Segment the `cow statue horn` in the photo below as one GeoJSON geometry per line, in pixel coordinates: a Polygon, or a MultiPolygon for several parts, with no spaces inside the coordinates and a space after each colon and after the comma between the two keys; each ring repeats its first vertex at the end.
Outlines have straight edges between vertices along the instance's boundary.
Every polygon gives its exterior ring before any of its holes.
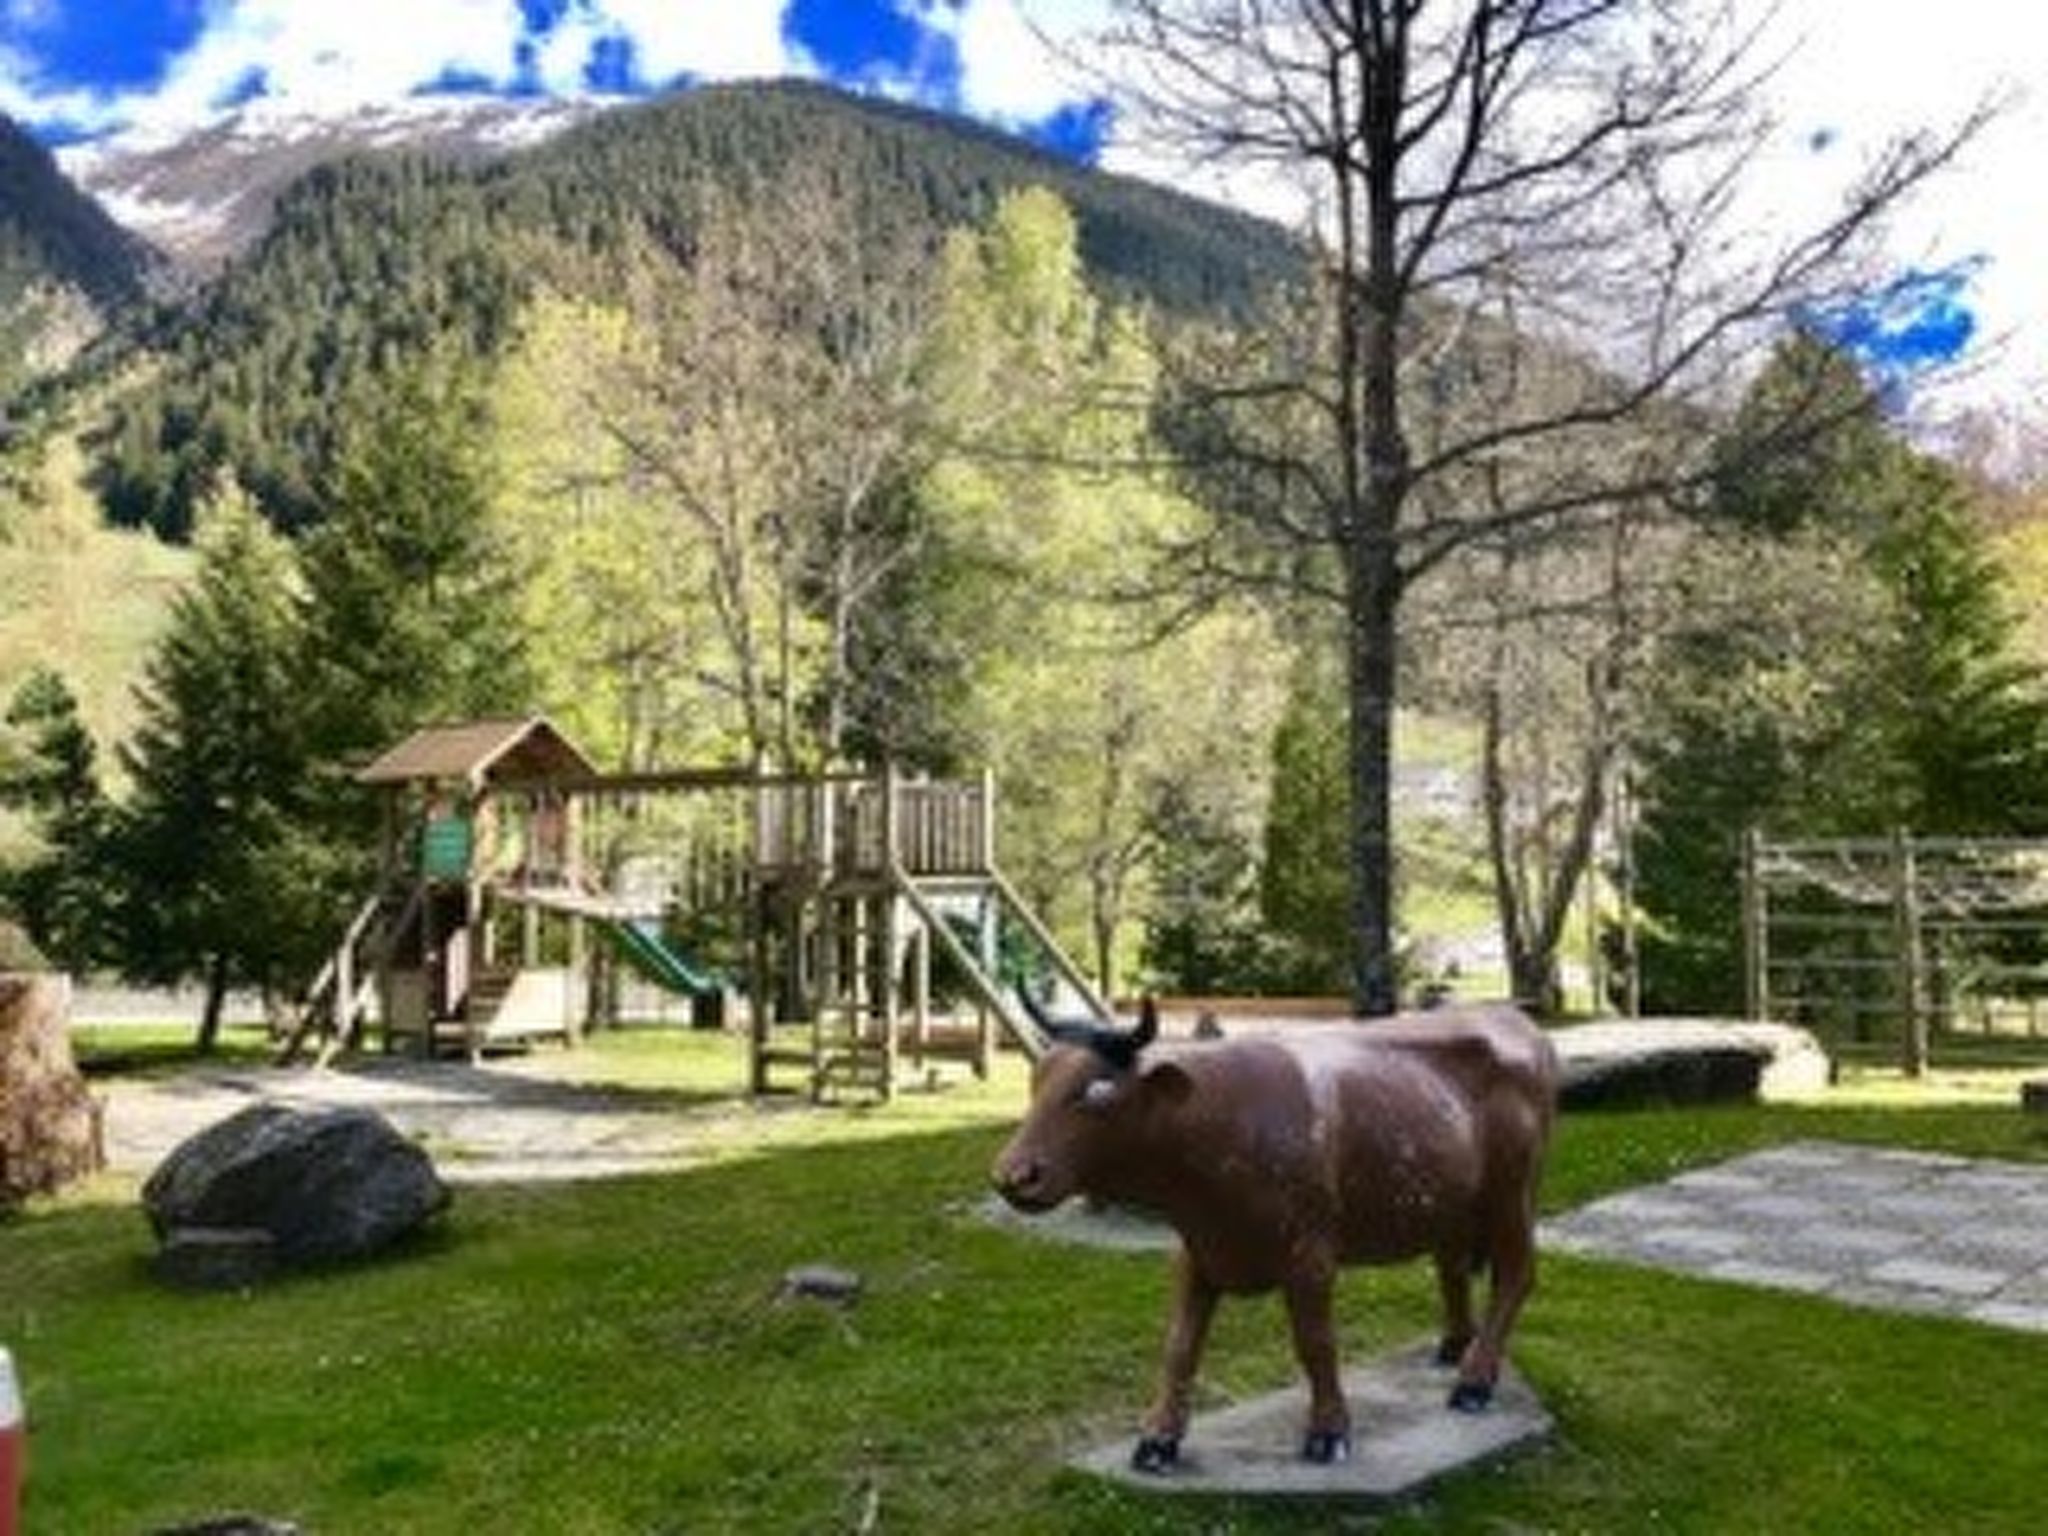
{"type": "Polygon", "coordinates": [[[1157,1038],[1159,1022],[1156,1001],[1153,995],[1148,992],[1141,997],[1138,1023],[1129,1036],[1130,1047],[1134,1055],[1157,1038]]]}

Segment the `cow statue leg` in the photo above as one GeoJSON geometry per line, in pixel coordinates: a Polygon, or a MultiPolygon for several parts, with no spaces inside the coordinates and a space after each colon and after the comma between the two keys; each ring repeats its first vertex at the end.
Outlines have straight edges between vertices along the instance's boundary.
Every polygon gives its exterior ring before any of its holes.
{"type": "Polygon", "coordinates": [[[1310,1413],[1302,1450],[1303,1459],[1316,1463],[1331,1463],[1350,1459],[1350,1418],[1341,1386],[1331,1308],[1336,1266],[1327,1264],[1306,1265],[1286,1282],[1285,1295],[1297,1357],[1310,1385],[1310,1413]]]}
{"type": "Polygon", "coordinates": [[[1472,1279],[1475,1266],[1469,1243],[1461,1239],[1447,1247],[1439,1248],[1433,1256],[1441,1301],[1443,1325],[1435,1358],[1440,1366],[1454,1366],[1459,1364],[1476,1334],[1472,1305],[1472,1279]]]}
{"type": "Polygon", "coordinates": [[[1199,1272],[1184,1248],[1175,1256],[1173,1309],[1166,1338],[1158,1395],[1145,1420],[1130,1462],[1136,1471],[1162,1473],[1178,1461],[1180,1441],[1186,1430],[1193,1382],[1220,1294],[1199,1272]]]}
{"type": "Polygon", "coordinates": [[[1487,1311],[1479,1330],[1461,1359],[1458,1379],[1449,1397],[1449,1407],[1467,1412],[1483,1409],[1490,1402],[1500,1371],[1507,1339],[1522,1306],[1533,1289],[1535,1278],[1535,1184],[1533,1171],[1515,1187],[1509,1188],[1489,1217],[1485,1248],[1492,1272],[1487,1311]]]}

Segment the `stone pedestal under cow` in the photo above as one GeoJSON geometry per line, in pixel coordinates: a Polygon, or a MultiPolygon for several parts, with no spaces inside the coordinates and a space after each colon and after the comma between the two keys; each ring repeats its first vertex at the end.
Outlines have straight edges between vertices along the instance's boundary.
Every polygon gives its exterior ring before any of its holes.
{"type": "Polygon", "coordinates": [[[1544,1035],[1512,1007],[1463,1007],[1283,1035],[1170,1046],[1155,1045],[1157,1014],[1148,998],[1134,1033],[1068,1029],[1038,1065],[1030,1111],[992,1168],[996,1188],[1018,1209],[1046,1210],[1076,1193],[1161,1213],[1182,1238],[1160,1388],[1132,1457],[1140,1470],[1162,1471],[1176,1462],[1188,1419],[1190,1391],[1215,1306],[1221,1295],[1281,1291],[1312,1398],[1302,1455],[1318,1462],[1349,1456],[1349,1413],[1341,1391],[1330,1304],[1339,1267],[1432,1257],[1445,1313],[1439,1359],[1458,1368],[1449,1406],[1474,1411],[1489,1402],[1516,1314],[1533,1285],[1537,1183],[1556,1104],[1557,1059],[1544,1035]],[[1491,1269],[1489,1307],[1475,1327],[1471,1278],[1480,1267],[1491,1269]]]}

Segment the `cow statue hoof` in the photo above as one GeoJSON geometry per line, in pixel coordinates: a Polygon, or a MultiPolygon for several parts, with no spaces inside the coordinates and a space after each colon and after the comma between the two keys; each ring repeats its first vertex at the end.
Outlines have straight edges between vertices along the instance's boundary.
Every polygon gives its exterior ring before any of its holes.
{"type": "Polygon", "coordinates": [[[1351,1454],[1351,1444],[1348,1432],[1341,1430],[1327,1431],[1310,1431],[1304,1439],[1301,1458],[1307,1462],[1324,1465],[1348,1462],[1351,1454]]]}
{"type": "Polygon", "coordinates": [[[1153,1475],[1161,1475],[1178,1465],[1180,1443],[1177,1436],[1149,1435],[1141,1436],[1133,1450],[1130,1463],[1133,1471],[1153,1475]]]}
{"type": "Polygon", "coordinates": [[[1488,1407],[1493,1397],[1493,1384],[1482,1381],[1461,1381],[1454,1385],[1448,1400],[1448,1406],[1451,1410],[1467,1413],[1477,1413],[1488,1407]]]}

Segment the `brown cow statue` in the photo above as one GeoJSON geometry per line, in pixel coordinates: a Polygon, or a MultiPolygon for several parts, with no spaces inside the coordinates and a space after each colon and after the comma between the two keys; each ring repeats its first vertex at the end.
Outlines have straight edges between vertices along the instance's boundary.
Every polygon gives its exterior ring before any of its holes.
{"type": "Polygon", "coordinates": [[[1445,1313],[1438,1360],[1458,1367],[1449,1406],[1474,1412],[1490,1402],[1510,1328],[1533,1283],[1537,1182],[1554,1111],[1557,1066],[1548,1038],[1510,1006],[1456,1007],[1292,1034],[1156,1047],[1157,1009],[1148,997],[1132,1033],[1064,1026],[1037,1067],[1030,1110],[991,1170],[996,1187],[1013,1207],[1041,1212],[1078,1193],[1163,1214],[1181,1236],[1161,1383],[1132,1457],[1134,1468],[1161,1473],[1177,1462],[1195,1373],[1219,1296],[1281,1290],[1311,1397],[1303,1457],[1323,1463],[1349,1457],[1349,1415],[1340,1385],[1330,1303],[1339,1267],[1432,1257],[1445,1313]],[[1481,1265],[1492,1270],[1485,1320],[1474,1327],[1471,1277],[1481,1265]]]}

